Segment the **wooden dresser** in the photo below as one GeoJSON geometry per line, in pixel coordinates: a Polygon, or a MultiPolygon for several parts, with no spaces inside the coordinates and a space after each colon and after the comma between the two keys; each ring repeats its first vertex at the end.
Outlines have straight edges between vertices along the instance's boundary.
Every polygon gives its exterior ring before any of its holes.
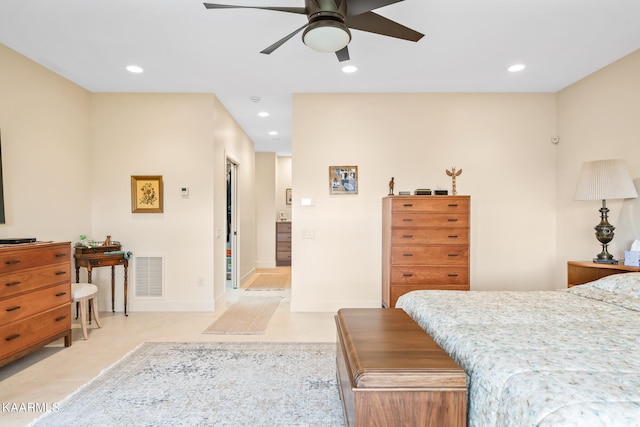
{"type": "Polygon", "coordinates": [[[448,290],[469,290],[470,286],[469,280],[470,272],[469,262],[470,246],[470,196],[389,196],[383,198],[382,263],[382,306],[387,307],[394,307],[397,300],[403,294],[413,290],[439,289],[448,290]]]}
{"type": "Polygon", "coordinates": [[[285,221],[276,222],[276,266],[291,266],[291,222],[285,221]]]}
{"type": "Polygon", "coordinates": [[[54,341],[64,337],[65,347],[71,346],[71,249],[70,242],[64,243],[38,243],[0,246],[0,367],[11,362],[54,341]]]}

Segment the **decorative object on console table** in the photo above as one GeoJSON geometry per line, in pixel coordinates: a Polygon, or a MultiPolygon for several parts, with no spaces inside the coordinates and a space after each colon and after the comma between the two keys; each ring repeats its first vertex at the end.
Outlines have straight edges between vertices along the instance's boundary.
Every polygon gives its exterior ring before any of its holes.
{"type": "MultiPolygon", "coordinates": [[[[111,292],[112,312],[115,312],[115,266],[122,265],[124,268],[124,281],[123,285],[124,307],[124,315],[128,316],[127,310],[128,296],[128,260],[131,256],[131,252],[126,252],[121,250],[121,246],[119,242],[111,241],[111,245],[106,245],[102,244],[94,246],[76,246],[74,255],[76,275],[76,283],[80,282],[79,270],[82,268],[87,268],[87,282],[92,284],[92,272],[93,268],[104,267],[111,267],[111,292]]],[[[107,236],[109,241],[111,236],[107,236]]]]}
{"type": "Polygon", "coordinates": [[[0,281],[5,284],[0,289],[0,338],[2,343],[0,347],[0,367],[6,364],[63,337],[65,347],[71,346],[71,265],[70,242],[58,243],[37,243],[0,245],[0,281]]]}
{"type": "Polygon", "coordinates": [[[597,263],[619,264],[608,251],[608,244],[613,240],[615,227],[608,222],[608,214],[609,210],[606,206],[606,199],[619,199],[634,198],[638,196],[637,192],[627,166],[623,160],[614,159],[587,162],[583,163],[578,180],[574,199],[582,201],[587,200],[602,200],[602,205],[600,209],[601,219],[600,223],[594,227],[597,240],[602,244],[602,251],[592,260],[597,263]]]}
{"type": "Polygon", "coordinates": [[[163,185],[162,176],[131,176],[131,193],[132,213],[163,213],[163,185]]]}
{"type": "Polygon", "coordinates": [[[632,272],[640,272],[640,267],[634,267],[619,265],[596,263],[589,261],[569,261],[567,265],[567,287],[569,288],[596,280],[609,275],[632,272]]]}
{"type": "Polygon", "coordinates": [[[276,222],[276,266],[291,266],[291,222],[287,221],[276,222]]]}
{"type": "Polygon", "coordinates": [[[358,194],[358,166],[329,166],[329,175],[330,193],[331,195],[342,194],[358,194]]]}
{"type": "Polygon", "coordinates": [[[398,297],[412,290],[432,289],[469,290],[469,259],[470,243],[469,234],[470,196],[389,196],[383,198],[382,263],[382,306],[387,307],[394,307],[398,297]]]}

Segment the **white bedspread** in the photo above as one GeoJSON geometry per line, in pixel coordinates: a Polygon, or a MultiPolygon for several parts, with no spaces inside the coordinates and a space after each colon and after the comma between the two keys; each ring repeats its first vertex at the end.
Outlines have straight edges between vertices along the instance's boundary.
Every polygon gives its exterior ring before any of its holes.
{"type": "Polygon", "coordinates": [[[468,425],[472,427],[515,426],[640,426],[640,298],[635,298],[584,285],[569,290],[541,292],[415,291],[401,297],[396,306],[404,309],[465,370],[468,376],[469,398],[468,425]]]}

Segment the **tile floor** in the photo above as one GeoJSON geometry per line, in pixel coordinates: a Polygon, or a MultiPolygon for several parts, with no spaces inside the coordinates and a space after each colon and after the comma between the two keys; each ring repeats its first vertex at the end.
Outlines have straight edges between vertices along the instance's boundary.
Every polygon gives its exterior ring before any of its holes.
{"type": "MultiPolygon", "coordinates": [[[[187,313],[181,312],[159,313],[133,312],[127,318],[121,313],[100,313],[101,329],[90,326],[89,339],[84,341],[78,321],[73,322],[73,345],[65,349],[61,340],[10,364],[0,368],[0,423],[3,427],[24,426],[42,414],[33,409],[58,402],[98,375],[100,371],[116,362],[143,342],[226,341],[317,342],[334,342],[335,336],[334,313],[293,313],[289,311],[290,290],[277,292],[285,297],[273,316],[265,333],[260,335],[225,335],[203,334],[203,330],[224,312],[225,306],[212,313],[187,313]]],[[[227,305],[240,294],[248,291],[240,290],[230,290],[227,305]]],[[[259,292],[267,292],[274,296],[276,291],[252,291],[252,296],[259,292]]]]}

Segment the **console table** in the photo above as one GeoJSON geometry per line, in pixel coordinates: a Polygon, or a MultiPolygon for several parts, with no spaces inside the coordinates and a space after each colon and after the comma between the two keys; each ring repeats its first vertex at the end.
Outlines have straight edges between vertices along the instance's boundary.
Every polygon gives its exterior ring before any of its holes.
{"type": "Polygon", "coordinates": [[[92,283],[92,268],[111,266],[111,292],[112,312],[115,312],[115,266],[122,265],[124,268],[124,315],[128,316],[127,312],[128,278],[128,260],[124,252],[120,252],[120,245],[111,245],[107,246],[89,247],[76,246],[74,255],[76,275],[76,283],[79,283],[79,268],[87,268],[88,283],[92,283]]]}

